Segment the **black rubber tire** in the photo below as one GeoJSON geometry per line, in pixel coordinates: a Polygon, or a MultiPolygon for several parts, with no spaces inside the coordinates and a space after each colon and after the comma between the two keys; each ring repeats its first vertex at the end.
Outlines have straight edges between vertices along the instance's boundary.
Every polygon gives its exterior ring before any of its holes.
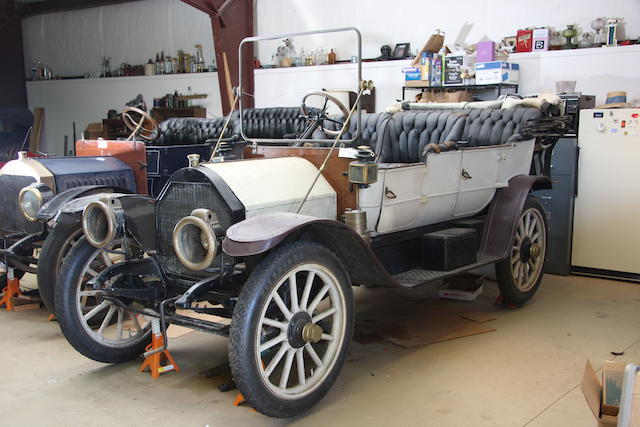
{"type": "Polygon", "coordinates": [[[41,249],[37,275],[37,282],[40,296],[44,304],[51,314],[55,314],[55,291],[60,267],[66,254],[64,252],[68,239],[75,237],[76,241],[82,233],[82,226],[79,220],[67,223],[59,223],[50,231],[41,249]]]}
{"type": "Polygon", "coordinates": [[[325,247],[315,242],[294,242],[277,249],[261,261],[259,265],[252,271],[240,294],[233,313],[230,331],[229,362],[235,383],[249,405],[265,415],[281,418],[296,416],[306,411],[323,398],[335,381],[344,363],[353,332],[354,316],[352,287],[347,274],[342,264],[334,254],[325,247]],[[295,266],[312,262],[320,264],[330,269],[338,280],[344,294],[346,315],[345,332],[344,339],[333,367],[322,384],[315,390],[302,398],[293,400],[279,398],[272,393],[262,381],[255,358],[255,338],[258,319],[262,308],[273,287],[285,273],[295,266]]]}
{"type": "Polygon", "coordinates": [[[126,347],[113,347],[98,343],[89,336],[80,322],[76,306],[77,280],[84,266],[96,250],[83,236],[70,251],[64,260],[59,272],[58,283],[55,294],[56,318],[65,337],[76,350],[90,359],[106,363],[119,363],[134,360],[144,352],[146,347],[151,341],[151,333],[147,334],[144,338],[126,347]]]}
{"type": "MultiPolygon", "coordinates": [[[[524,292],[520,291],[515,284],[511,266],[511,256],[495,264],[495,270],[497,282],[503,298],[503,302],[509,305],[521,306],[530,300],[539,288],[544,275],[544,265],[534,285],[528,291],[524,292]]],[[[538,210],[544,222],[545,236],[545,245],[548,245],[548,227],[546,215],[542,204],[538,198],[532,195],[528,195],[522,210],[522,214],[531,208],[538,210]]],[[[544,253],[546,254],[546,247],[544,253]]]]}

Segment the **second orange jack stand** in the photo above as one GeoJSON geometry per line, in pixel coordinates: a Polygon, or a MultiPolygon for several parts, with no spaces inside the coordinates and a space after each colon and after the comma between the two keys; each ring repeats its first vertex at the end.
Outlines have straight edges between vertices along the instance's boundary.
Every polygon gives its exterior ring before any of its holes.
{"type": "Polygon", "coordinates": [[[20,283],[19,279],[13,278],[7,278],[5,287],[3,290],[3,295],[0,299],[0,306],[5,305],[6,310],[11,311],[14,309],[13,299],[23,294],[20,288],[20,283]]]}
{"type": "MultiPolygon", "coordinates": [[[[165,348],[164,350],[156,352],[146,357],[139,369],[141,373],[148,367],[149,367],[152,378],[158,378],[163,373],[173,371],[179,372],[179,368],[169,351],[165,348]]],[[[164,341],[162,333],[160,331],[159,320],[155,318],[151,319],[152,325],[152,343],[148,345],[145,349],[148,352],[162,348],[164,345],[164,341]]]]}

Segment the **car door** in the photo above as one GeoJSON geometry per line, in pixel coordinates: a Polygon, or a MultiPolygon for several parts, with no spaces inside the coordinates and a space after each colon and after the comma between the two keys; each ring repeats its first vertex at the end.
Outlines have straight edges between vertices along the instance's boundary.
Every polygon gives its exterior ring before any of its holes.
{"type": "Polygon", "coordinates": [[[465,148],[461,150],[462,154],[460,176],[459,193],[455,204],[454,215],[456,217],[472,215],[483,209],[492,199],[495,193],[497,185],[498,163],[502,151],[505,146],[490,146],[486,147],[481,147],[465,148]]]}
{"type": "Polygon", "coordinates": [[[460,167],[462,156],[460,150],[429,155],[426,163],[414,164],[396,164],[385,167],[383,176],[381,209],[376,231],[380,233],[387,233],[409,229],[445,221],[452,218],[460,184],[460,167]]]}

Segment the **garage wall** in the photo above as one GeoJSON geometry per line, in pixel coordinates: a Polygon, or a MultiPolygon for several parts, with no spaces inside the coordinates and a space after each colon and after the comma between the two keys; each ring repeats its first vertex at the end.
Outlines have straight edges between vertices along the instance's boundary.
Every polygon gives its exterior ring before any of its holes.
{"type": "Polygon", "coordinates": [[[122,110],[126,102],[132,99],[138,94],[142,94],[149,109],[153,104],[153,98],[162,96],[167,93],[173,93],[176,89],[181,93],[187,93],[189,86],[193,93],[206,93],[209,97],[201,103],[206,107],[208,116],[222,116],[217,72],[192,74],[178,74],[163,76],[145,76],[114,78],[37,81],[27,82],[28,107],[32,110],[37,107],[44,108],[44,135],[41,151],[51,154],[62,155],[65,135],[71,145],[73,133],[73,122],[76,121],[77,139],[90,122],[99,122],[107,116],[108,109],[122,110]]]}
{"type": "Polygon", "coordinates": [[[208,15],[178,0],[144,0],[107,6],[39,15],[22,20],[25,70],[30,79],[33,62],[38,60],[48,65],[54,73],[66,76],[81,76],[89,72],[100,72],[103,55],[111,58],[111,69],[116,69],[122,62],[134,65],[146,63],[150,58],[155,60],[155,54],[161,51],[173,56],[179,48],[195,54],[194,44],[202,44],[206,65],[210,64],[214,57],[213,39],[210,19],[208,15]]]}
{"type": "MultiPolygon", "coordinates": [[[[356,26],[363,34],[363,58],[372,58],[380,55],[379,46],[386,44],[393,46],[397,43],[410,42],[413,50],[422,47],[430,34],[437,28],[445,31],[448,42],[453,42],[465,21],[473,25],[466,42],[475,43],[484,36],[497,41],[506,36],[515,35],[517,29],[533,26],[551,26],[562,30],[569,24],[577,24],[591,33],[590,22],[598,16],[623,17],[628,21],[623,30],[629,37],[637,38],[640,34],[640,1],[636,0],[540,0],[533,2],[524,2],[509,0],[476,0],[394,2],[384,0],[325,0],[317,2],[296,0],[256,0],[257,33],[261,35],[350,26],[356,26]]],[[[344,38],[316,38],[293,41],[296,48],[314,49],[318,47],[337,48],[339,58],[347,59],[355,53],[352,41],[344,38]]],[[[262,63],[270,63],[272,54],[280,43],[276,42],[261,42],[259,56],[262,63]]]]}

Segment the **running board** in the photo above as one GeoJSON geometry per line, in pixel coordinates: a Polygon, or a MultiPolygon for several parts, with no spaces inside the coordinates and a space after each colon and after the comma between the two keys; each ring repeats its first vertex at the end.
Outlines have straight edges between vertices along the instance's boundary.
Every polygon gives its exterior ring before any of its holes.
{"type": "Polygon", "coordinates": [[[431,283],[435,281],[445,279],[488,264],[494,263],[501,260],[501,258],[488,256],[480,256],[475,263],[451,270],[447,271],[428,270],[418,269],[413,269],[393,276],[396,280],[403,287],[411,289],[431,283]]]}

